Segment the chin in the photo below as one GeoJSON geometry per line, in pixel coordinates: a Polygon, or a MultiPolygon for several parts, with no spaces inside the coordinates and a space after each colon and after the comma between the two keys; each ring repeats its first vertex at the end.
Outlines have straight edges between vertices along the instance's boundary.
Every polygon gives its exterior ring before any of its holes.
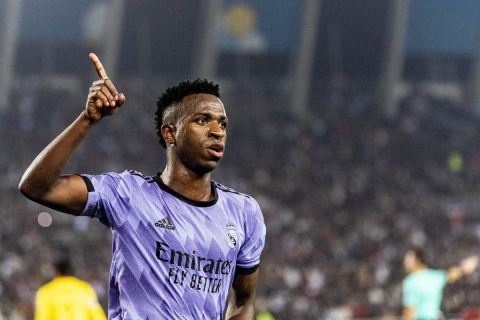
{"type": "Polygon", "coordinates": [[[218,161],[209,161],[208,163],[200,164],[194,167],[194,171],[198,174],[200,175],[204,175],[209,173],[215,170],[218,166],[218,161]]]}
{"type": "Polygon", "coordinates": [[[200,154],[179,154],[179,159],[183,166],[199,176],[202,176],[211,172],[218,167],[219,163],[222,158],[214,158],[210,155],[200,154]]]}
{"type": "Polygon", "coordinates": [[[210,165],[206,165],[204,168],[205,171],[210,172],[215,170],[218,166],[218,162],[214,162],[216,163],[210,165]]]}

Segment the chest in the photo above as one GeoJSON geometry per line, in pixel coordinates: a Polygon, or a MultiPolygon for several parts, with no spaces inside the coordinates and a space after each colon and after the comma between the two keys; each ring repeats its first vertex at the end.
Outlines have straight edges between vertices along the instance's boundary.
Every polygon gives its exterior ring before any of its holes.
{"type": "Polygon", "coordinates": [[[230,261],[235,260],[241,247],[245,240],[245,234],[242,208],[224,205],[220,200],[212,206],[204,207],[190,205],[177,199],[153,199],[140,199],[133,204],[127,218],[128,224],[132,227],[130,231],[140,244],[145,243],[150,247],[154,244],[162,255],[171,252],[178,257],[185,256],[191,260],[195,258],[209,260],[226,259],[230,261]],[[142,229],[142,232],[133,231],[142,229]]]}

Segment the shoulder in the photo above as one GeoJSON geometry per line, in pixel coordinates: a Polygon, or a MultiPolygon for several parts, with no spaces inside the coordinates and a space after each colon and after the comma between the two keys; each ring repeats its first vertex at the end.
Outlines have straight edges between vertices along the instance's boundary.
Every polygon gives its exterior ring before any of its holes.
{"type": "Polygon", "coordinates": [[[222,198],[230,204],[228,205],[235,206],[240,209],[247,218],[247,220],[251,219],[263,221],[263,215],[260,207],[256,199],[249,195],[242,193],[224,185],[215,181],[214,182],[219,198],[222,198]]]}
{"type": "Polygon", "coordinates": [[[243,199],[245,198],[248,199],[252,199],[254,198],[249,195],[245,194],[224,185],[216,181],[213,181],[214,184],[217,189],[217,191],[225,194],[228,196],[235,197],[243,199]]]}
{"type": "Polygon", "coordinates": [[[68,287],[74,287],[79,293],[81,292],[89,294],[94,294],[94,290],[92,286],[87,282],[73,276],[68,276],[63,279],[64,283],[68,285],[68,287]]]}
{"type": "Polygon", "coordinates": [[[150,176],[145,175],[138,171],[130,170],[126,170],[120,173],[107,173],[111,178],[109,184],[115,189],[117,193],[121,195],[130,197],[132,193],[139,192],[143,193],[144,190],[149,189],[151,184],[155,184],[155,178],[150,176]]]}
{"type": "Polygon", "coordinates": [[[430,269],[430,274],[433,276],[443,280],[444,279],[448,278],[448,272],[446,270],[442,269],[430,269]]]}
{"type": "Polygon", "coordinates": [[[132,170],[126,170],[119,174],[126,179],[130,179],[135,181],[139,183],[153,183],[155,182],[155,178],[151,176],[145,175],[142,173],[138,171],[132,170]]]}
{"type": "Polygon", "coordinates": [[[218,182],[214,181],[213,182],[219,195],[227,198],[231,201],[235,202],[242,205],[258,206],[258,204],[256,200],[251,196],[240,192],[232,188],[226,186],[218,182]]]}
{"type": "Polygon", "coordinates": [[[415,283],[416,273],[410,273],[404,278],[403,282],[403,286],[406,287],[410,287],[414,285],[415,283]]]}
{"type": "Polygon", "coordinates": [[[232,188],[226,186],[216,181],[213,181],[218,191],[224,192],[225,193],[229,193],[233,195],[236,195],[241,196],[247,198],[252,198],[251,196],[240,192],[232,188]]]}
{"type": "Polygon", "coordinates": [[[92,286],[87,282],[77,278],[73,278],[74,281],[77,287],[82,289],[86,292],[90,293],[94,292],[94,290],[92,286]]]}
{"type": "Polygon", "coordinates": [[[55,280],[53,280],[49,282],[42,285],[37,291],[37,297],[39,296],[43,296],[48,295],[48,293],[52,291],[55,287],[55,280]]]}
{"type": "Polygon", "coordinates": [[[38,295],[47,295],[57,293],[62,290],[69,287],[74,287],[78,290],[85,291],[89,291],[93,290],[90,284],[84,281],[72,276],[60,276],[62,277],[57,277],[40,287],[38,291],[38,295]]]}
{"type": "Polygon", "coordinates": [[[130,170],[125,170],[122,172],[107,172],[97,175],[81,175],[88,178],[93,179],[99,182],[107,183],[117,185],[124,184],[131,185],[147,183],[154,182],[154,178],[150,176],[145,175],[138,171],[130,170]]]}

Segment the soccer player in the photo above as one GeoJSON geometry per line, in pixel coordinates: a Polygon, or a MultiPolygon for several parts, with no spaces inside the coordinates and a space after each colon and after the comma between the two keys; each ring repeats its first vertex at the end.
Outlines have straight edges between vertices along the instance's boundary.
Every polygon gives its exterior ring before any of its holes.
{"type": "Polygon", "coordinates": [[[448,283],[452,283],[460,279],[462,276],[470,274],[475,270],[478,264],[478,257],[471,256],[462,260],[460,264],[447,270],[437,270],[429,268],[426,263],[424,253],[421,249],[413,248],[406,252],[404,259],[404,266],[408,274],[403,283],[403,313],[402,320],[433,320],[438,319],[441,315],[440,309],[443,293],[444,286],[448,283]]]}
{"type": "Polygon", "coordinates": [[[205,81],[184,82],[166,90],[157,102],[156,127],[160,143],[166,150],[166,165],[162,172],[152,177],[133,171],[95,175],[61,174],[67,162],[83,139],[100,120],[116,112],[125,101],[125,95],[117,91],[97,56],[90,53],[90,57],[100,78],[90,88],[85,109],[69,127],[49,144],[37,157],[25,172],[19,186],[21,192],[29,198],[39,203],[70,214],[94,217],[113,231],[113,253],[110,273],[108,319],[254,319],[254,302],[261,252],[264,246],[266,229],[261,211],[256,201],[251,197],[228,188],[212,180],[211,174],[223,157],[227,133],[228,120],[219,93],[218,85],[205,81]]]}
{"type": "Polygon", "coordinates": [[[65,319],[74,320],[83,320],[87,319],[94,320],[106,320],[106,316],[98,301],[97,296],[94,290],[88,283],[78,279],[72,275],[72,269],[68,259],[62,259],[55,262],[54,265],[56,275],[54,279],[41,287],[37,292],[35,302],[35,320],[61,320],[65,319]]]}

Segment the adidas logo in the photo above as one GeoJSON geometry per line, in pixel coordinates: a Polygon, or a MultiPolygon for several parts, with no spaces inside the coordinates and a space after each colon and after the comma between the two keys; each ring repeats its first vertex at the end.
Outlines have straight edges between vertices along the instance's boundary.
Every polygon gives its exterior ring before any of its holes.
{"type": "Polygon", "coordinates": [[[155,224],[155,226],[158,227],[163,228],[169,230],[173,230],[177,229],[175,227],[168,218],[164,218],[160,220],[158,220],[155,224]]]}

